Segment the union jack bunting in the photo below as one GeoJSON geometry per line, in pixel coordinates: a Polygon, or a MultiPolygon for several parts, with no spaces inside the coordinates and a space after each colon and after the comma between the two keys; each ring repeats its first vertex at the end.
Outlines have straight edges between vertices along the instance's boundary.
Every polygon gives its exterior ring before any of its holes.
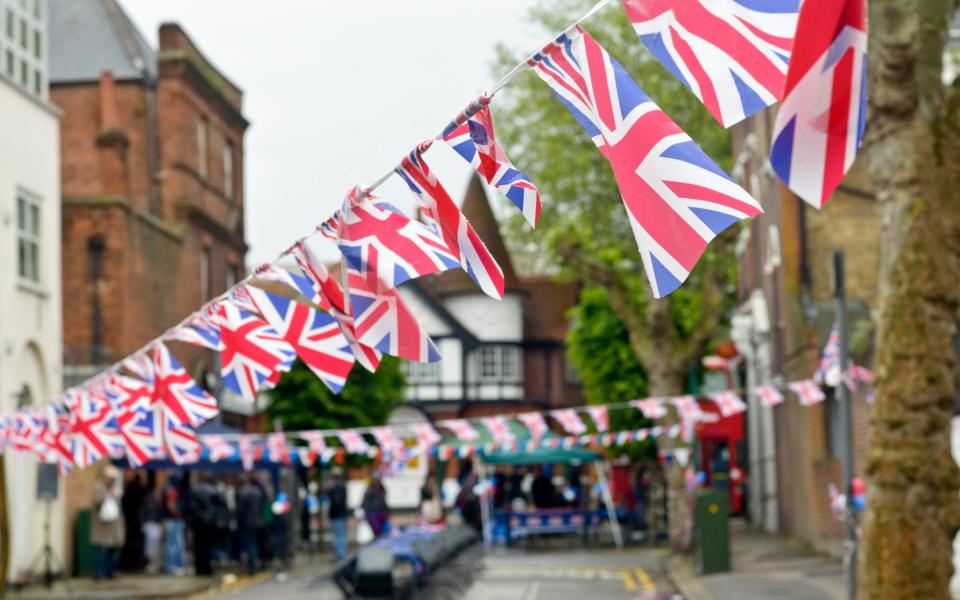
{"type": "MultiPolygon", "coordinates": [[[[296,356],[295,350],[280,334],[258,315],[230,301],[220,302],[217,313],[217,321],[220,325],[223,348],[221,355],[222,384],[251,403],[255,401],[257,393],[260,389],[272,387],[281,372],[289,371],[296,356]]],[[[249,298],[249,293],[244,289],[244,295],[249,298]]]]}
{"type": "Polygon", "coordinates": [[[771,407],[781,404],[784,400],[784,397],[780,390],[775,386],[760,386],[753,388],[753,392],[763,405],[771,407]]]}
{"type": "Polygon", "coordinates": [[[853,163],[863,136],[866,113],[867,87],[867,39],[866,0],[805,0],[800,7],[796,38],[787,74],[782,102],[777,112],[769,159],[773,169],[792,191],[816,208],[822,207],[853,163]]]}
{"type": "MultiPolygon", "coordinates": [[[[297,292],[309,301],[313,302],[316,295],[312,282],[305,276],[299,275],[273,264],[267,263],[259,266],[255,271],[255,279],[257,280],[282,284],[292,290],[297,292]]],[[[324,310],[328,310],[329,306],[321,306],[324,310]]]]}
{"type": "Polygon", "coordinates": [[[273,463],[278,464],[289,464],[291,461],[291,450],[283,433],[278,431],[268,435],[266,441],[266,447],[269,460],[273,463]]]}
{"type": "Polygon", "coordinates": [[[403,441],[394,431],[391,427],[373,427],[370,431],[378,445],[386,456],[391,457],[396,457],[402,455],[405,446],[403,441]]]}
{"type": "Polygon", "coordinates": [[[490,417],[483,417],[479,419],[483,426],[491,435],[495,444],[500,445],[514,443],[515,437],[506,418],[501,416],[492,416],[490,417]]]}
{"type": "Polygon", "coordinates": [[[823,384],[832,370],[839,371],[840,367],[840,335],[839,324],[835,322],[831,329],[827,342],[822,351],[818,366],[813,377],[813,381],[818,384],[823,384]]]}
{"type": "Polygon", "coordinates": [[[126,458],[131,467],[139,467],[158,456],[164,446],[164,433],[160,427],[162,421],[153,410],[145,406],[125,406],[113,404],[119,432],[122,438],[126,458]]]}
{"type": "Polygon", "coordinates": [[[366,454],[370,451],[370,447],[361,434],[356,431],[348,429],[344,429],[337,432],[337,436],[346,451],[352,454],[366,454]]]}
{"type": "Polygon", "coordinates": [[[462,442],[470,442],[479,438],[479,433],[468,420],[462,419],[453,419],[439,422],[438,425],[448,429],[462,442]]]}
{"type": "Polygon", "coordinates": [[[550,413],[553,418],[558,421],[565,431],[572,435],[581,435],[587,431],[587,427],[576,410],[572,409],[563,409],[559,410],[554,410],[550,413]]]}
{"type": "Polygon", "coordinates": [[[527,428],[531,435],[532,440],[534,444],[538,444],[541,439],[549,429],[548,425],[543,415],[539,412],[528,412],[515,415],[516,418],[527,428]]]}
{"type": "Polygon", "coordinates": [[[41,432],[40,422],[34,418],[35,415],[30,411],[18,411],[12,414],[12,425],[8,437],[8,442],[15,451],[22,452],[32,452],[41,432]]]}
{"type": "Polygon", "coordinates": [[[658,61],[691,90],[722,125],[727,128],[777,101],[782,93],[795,31],[800,0],[735,0],[724,2],[705,0],[623,0],[624,8],[642,42],[658,61]]]}
{"type": "Polygon", "coordinates": [[[865,383],[869,386],[874,384],[875,380],[875,374],[869,368],[854,364],[847,369],[846,373],[853,381],[865,383]]]}
{"type": "Polygon", "coordinates": [[[163,340],[176,340],[218,351],[222,350],[219,327],[206,315],[201,312],[193,315],[184,323],[170,330],[163,335],[163,340]]]}
{"type": "Polygon", "coordinates": [[[73,468],[73,455],[69,432],[69,416],[67,412],[53,405],[47,407],[47,424],[44,430],[44,445],[47,450],[46,461],[56,464],[59,475],[66,475],[73,468]]]}
{"type": "MultiPolygon", "coordinates": [[[[376,278],[380,283],[380,287],[393,288],[412,278],[460,267],[459,260],[451,253],[443,239],[424,225],[411,219],[390,204],[383,202],[376,202],[356,186],[350,191],[342,209],[338,227],[337,244],[345,258],[348,270],[359,275],[364,279],[376,278]]],[[[353,316],[358,317],[355,310],[353,316]]]]}
{"type": "Polygon", "coordinates": [[[248,291],[261,315],[269,325],[296,353],[301,359],[332,392],[338,393],[343,389],[348,375],[354,364],[354,357],[336,319],[328,314],[292,300],[251,286],[248,291]]]}
{"type": "Polygon", "coordinates": [[[698,402],[694,396],[690,395],[686,395],[672,398],[671,401],[675,406],[680,417],[685,420],[698,421],[702,419],[704,414],[698,402]]]}
{"type": "Polygon", "coordinates": [[[164,447],[167,458],[177,465],[192,464],[198,462],[200,458],[201,444],[192,426],[187,423],[179,423],[166,413],[162,412],[157,415],[161,422],[161,427],[164,433],[164,447]]]}
{"type": "Polygon", "coordinates": [[[662,402],[656,399],[645,399],[643,400],[635,400],[630,402],[631,406],[641,411],[641,412],[647,419],[656,420],[665,417],[667,413],[666,409],[662,402]]]}
{"type": "Polygon", "coordinates": [[[144,380],[149,381],[153,379],[153,364],[152,357],[144,351],[138,351],[138,352],[125,358],[120,364],[129,371],[144,380]]]}
{"type": "Polygon", "coordinates": [[[74,405],[70,407],[69,433],[72,444],[73,463],[81,468],[85,468],[105,457],[109,456],[115,448],[122,447],[122,442],[110,402],[98,394],[89,390],[78,390],[74,405]]]}
{"type": "Polygon", "coordinates": [[[328,449],[324,433],[317,431],[305,431],[299,433],[298,436],[303,440],[307,442],[309,450],[315,453],[319,456],[325,454],[328,449]]]}
{"type": "Polygon", "coordinates": [[[189,425],[195,427],[219,413],[216,400],[196,383],[162,343],[156,343],[153,348],[154,370],[151,404],[152,409],[162,411],[173,425],[189,425]]]}
{"type": "Polygon", "coordinates": [[[528,223],[534,228],[537,224],[541,210],[541,197],[538,189],[524,173],[515,168],[495,138],[492,115],[488,107],[489,97],[483,96],[443,130],[442,137],[462,158],[472,165],[478,174],[510,200],[521,212],[528,223]]]}
{"type": "MultiPolygon", "coordinates": [[[[371,268],[364,277],[357,273],[351,273],[349,280],[350,303],[354,321],[354,331],[360,343],[387,354],[419,362],[437,362],[440,358],[440,354],[434,343],[405,302],[397,289],[385,286],[375,275],[375,271],[371,268]]],[[[376,248],[371,248],[366,257],[372,266],[377,264],[379,252],[376,248]]]]}
{"type": "Polygon", "coordinates": [[[462,269],[473,279],[484,293],[499,300],[503,297],[505,282],[502,270],[459,208],[436,177],[430,170],[418,148],[404,158],[395,171],[405,181],[412,192],[418,197],[423,220],[443,237],[449,251],[458,259],[462,269]]]}
{"type": "Polygon", "coordinates": [[[591,137],[613,169],[654,295],[660,298],[674,291],[688,276],[709,242],[718,234],[735,223],[763,212],[759,204],[716,165],[653,101],[648,98],[618,63],[579,26],[575,32],[562,35],[529,60],[535,71],[553,90],[591,137]]]}
{"type": "Polygon", "coordinates": [[[710,394],[709,398],[715,403],[723,417],[728,417],[747,411],[747,405],[736,392],[729,391],[710,394]]]}
{"type": "Polygon", "coordinates": [[[245,471],[252,471],[254,467],[256,457],[256,453],[253,441],[253,437],[249,435],[241,435],[238,441],[238,449],[242,466],[245,471]]]}
{"type": "Polygon", "coordinates": [[[153,390],[151,383],[117,373],[110,373],[106,379],[104,390],[109,400],[114,404],[115,410],[133,410],[149,406],[152,400],[153,390]]]}
{"type": "Polygon", "coordinates": [[[204,435],[201,439],[203,444],[208,450],[208,456],[210,461],[215,463],[224,460],[232,458],[236,452],[234,446],[227,441],[222,436],[216,435],[204,435]]]}
{"type": "Polygon", "coordinates": [[[599,406],[590,406],[586,408],[587,411],[594,423],[598,432],[605,432],[609,430],[609,416],[607,406],[597,405],[599,406]]]}
{"type": "Polygon", "coordinates": [[[811,380],[804,380],[787,383],[788,387],[796,394],[801,405],[806,406],[811,406],[824,401],[826,397],[818,384],[811,380]]]}
{"type": "Polygon", "coordinates": [[[424,452],[428,452],[442,440],[442,436],[437,431],[431,423],[420,423],[412,426],[413,431],[417,441],[418,445],[424,452]]]}

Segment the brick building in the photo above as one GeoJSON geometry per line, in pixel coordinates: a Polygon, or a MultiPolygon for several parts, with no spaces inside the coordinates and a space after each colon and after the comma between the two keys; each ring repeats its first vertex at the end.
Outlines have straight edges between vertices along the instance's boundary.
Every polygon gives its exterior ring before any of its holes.
{"type": "MultiPolygon", "coordinates": [[[[49,7],[50,45],[50,98],[63,112],[61,121],[63,293],[67,299],[63,316],[64,363],[68,384],[79,381],[132,352],[235,282],[245,271],[243,137],[248,124],[242,112],[242,91],[210,63],[178,24],[162,24],[159,30],[159,49],[152,49],[115,0],[51,0],[49,7]]],[[[86,502],[87,472],[68,479],[69,515],[86,502]]],[[[197,351],[185,361],[188,369],[201,383],[213,357],[197,351]]]]}
{"type": "MultiPolygon", "coordinates": [[[[736,178],[764,204],[765,214],[751,220],[740,258],[741,268],[739,293],[742,303],[734,318],[733,337],[745,359],[747,386],[811,378],[834,320],[831,256],[834,250],[844,250],[851,356],[857,364],[872,366],[872,311],[876,310],[880,215],[861,157],[824,209],[814,210],[783,186],[766,164],[773,116],[768,110],[733,128],[736,178]]],[[[812,407],[801,407],[790,393],[786,403],[771,409],[750,398],[748,416],[750,518],[766,530],[801,538],[819,550],[841,554],[844,530],[831,516],[827,485],[833,483],[842,488],[843,435],[833,388],[824,387],[828,401],[812,407]]],[[[871,407],[861,392],[853,397],[854,473],[860,476],[871,407]]]]}

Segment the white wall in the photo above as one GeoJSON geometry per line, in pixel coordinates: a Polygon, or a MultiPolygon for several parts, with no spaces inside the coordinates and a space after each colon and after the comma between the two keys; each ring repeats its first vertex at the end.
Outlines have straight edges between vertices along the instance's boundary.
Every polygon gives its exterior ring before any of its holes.
{"type": "MultiPolygon", "coordinates": [[[[60,391],[62,346],[59,139],[58,113],[0,78],[0,178],[0,413],[16,409],[19,391],[26,385],[35,404],[41,405],[60,391]],[[24,190],[39,200],[41,214],[40,283],[36,286],[19,280],[17,270],[17,246],[16,195],[18,190],[24,190]]],[[[9,576],[16,581],[30,568],[31,562],[43,545],[43,507],[36,502],[36,457],[9,452],[5,457],[6,495],[9,514],[11,551],[9,576]]],[[[52,544],[58,556],[63,556],[63,506],[59,501],[52,509],[52,544]]]]}
{"type": "Polygon", "coordinates": [[[522,298],[516,294],[507,293],[501,302],[479,292],[472,294],[461,294],[445,299],[446,308],[468,329],[481,341],[521,341],[523,332],[522,298]]]}

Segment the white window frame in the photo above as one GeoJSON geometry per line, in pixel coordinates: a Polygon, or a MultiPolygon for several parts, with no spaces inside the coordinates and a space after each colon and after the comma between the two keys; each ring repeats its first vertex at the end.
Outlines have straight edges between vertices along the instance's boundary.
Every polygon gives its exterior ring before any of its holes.
{"type": "Polygon", "coordinates": [[[40,198],[19,188],[16,192],[17,268],[18,279],[38,286],[41,282],[42,271],[41,267],[42,229],[43,216],[40,198]],[[33,249],[33,256],[32,267],[24,268],[23,248],[26,244],[33,249]],[[35,213],[28,210],[24,213],[27,217],[21,218],[21,205],[35,209],[35,213]],[[24,224],[27,218],[34,220],[33,227],[24,224]]]}
{"type": "Polygon", "coordinates": [[[481,346],[476,352],[476,371],[478,381],[488,383],[497,382],[516,383],[522,380],[522,355],[519,346],[510,344],[490,344],[481,346]]]}
{"type": "Polygon", "coordinates": [[[229,140],[225,140],[223,148],[223,188],[224,196],[229,200],[233,199],[234,195],[234,149],[233,145],[229,140]]]}
{"type": "Polygon", "coordinates": [[[47,99],[47,77],[45,60],[47,53],[47,34],[42,5],[36,2],[26,3],[4,2],[0,0],[0,18],[3,22],[0,26],[0,40],[4,49],[2,57],[3,73],[16,85],[33,96],[43,99],[47,99]]]}
{"type": "Polygon", "coordinates": [[[196,129],[196,135],[198,166],[197,172],[201,178],[206,179],[208,172],[208,124],[206,119],[198,115],[196,129]]]}
{"type": "Polygon", "coordinates": [[[437,384],[441,382],[442,373],[441,375],[440,361],[436,361],[431,363],[423,363],[412,361],[403,361],[403,370],[408,384],[424,385],[437,384]]]}

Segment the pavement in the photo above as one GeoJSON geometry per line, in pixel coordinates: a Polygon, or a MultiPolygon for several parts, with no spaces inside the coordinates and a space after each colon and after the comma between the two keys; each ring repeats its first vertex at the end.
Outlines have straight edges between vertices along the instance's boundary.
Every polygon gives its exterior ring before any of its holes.
{"type": "Polygon", "coordinates": [[[797,542],[784,537],[750,533],[736,520],[732,525],[732,572],[697,576],[689,559],[684,557],[672,557],[667,563],[667,574],[682,596],[688,600],[754,600],[775,598],[779,600],[844,600],[846,596],[844,575],[841,563],[836,559],[814,553],[797,542]]]}
{"type": "Polygon", "coordinates": [[[108,581],[95,581],[91,578],[73,578],[68,581],[57,581],[50,590],[41,585],[33,585],[14,591],[8,591],[5,597],[16,600],[132,600],[150,600],[170,598],[184,598],[207,594],[221,594],[230,590],[255,584],[273,574],[263,574],[253,577],[237,576],[229,573],[213,577],[154,575],[118,575],[115,579],[108,581]]]}
{"type": "MultiPolygon", "coordinates": [[[[442,569],[419,590],[417,597],[425,600],[455,598],[459,600],[648,600],[672,598],[674,588],[663,569],[664,551],[650,548],[629,548],[622,551],[611,549],[559,549],[545,550],[489,549],[477,556],[480,567],[467,570],[463,568],[442,569]]],[[[328,562],[301,566],[292,570],[282,578],[272,577],[248,586],[202,595],[203,600],[335,600],[343,597],[329,577],[332,565],[328,562]]]]}

